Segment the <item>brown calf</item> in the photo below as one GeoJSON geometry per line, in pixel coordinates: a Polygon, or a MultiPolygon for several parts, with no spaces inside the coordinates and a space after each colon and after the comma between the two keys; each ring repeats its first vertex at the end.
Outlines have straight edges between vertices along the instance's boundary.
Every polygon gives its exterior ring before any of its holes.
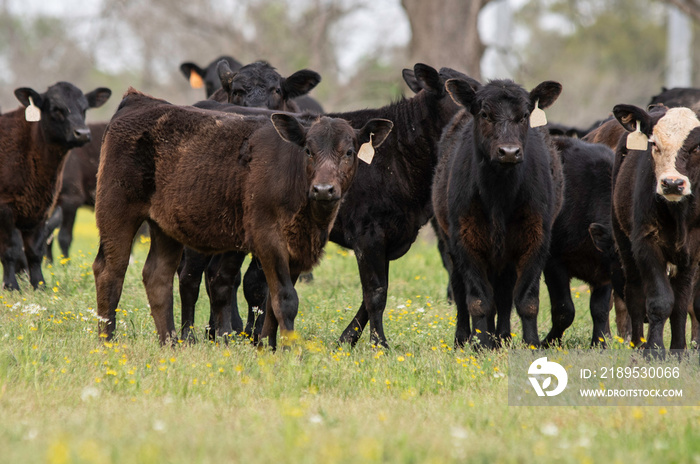
{"type": "MultiPolygon", "coordinates": [[[[100,248],[94,264],[100,332],[112,337],[114,331],[117,307],[128,262],[131,241],[140,223],[147,219],[151,229],[151,248],[143,270],[144,283],[161,343],[175,337],[172,284],[184,244],[204,253],[231,253],[238,268],[247,252],[252,252],[260,259],[270,291],[263,335],[270,335],[270,345],[275,346],[278,323],[284,336],[293,332],[298,300],[294,285],[299,274],[312,268],[320,258],[341,201],[355,174],[358,162],[357,153],[364,142],[378,147],[393,127],[391,121],[375,119],[356,131],[344,120],[325,117],[317,118],[305,127],[292,115],[246,116],[175,106],[132,90],[128,91],[105,133],[98,176],[96,218],[100,236],[100,248]]],[[[230,313],[217,314],[219,335],[231,332],[230,313]]]]}

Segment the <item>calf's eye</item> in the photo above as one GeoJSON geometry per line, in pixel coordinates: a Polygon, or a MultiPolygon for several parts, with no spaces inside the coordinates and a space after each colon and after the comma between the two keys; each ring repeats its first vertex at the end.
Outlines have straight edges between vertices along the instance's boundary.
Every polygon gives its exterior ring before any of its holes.
{"type": "Polygon", "coordinates": [[[305,150],[305,153],[308,157],[312,157],[312,154],[309,148],[307,147],[303,150],[305,150]]]}
{"type": "Polygon", "coordinates": [[[353,149],[349,149],[345,154],[345,157],[352,157],[354,153],[354,150],[353,149]]]}

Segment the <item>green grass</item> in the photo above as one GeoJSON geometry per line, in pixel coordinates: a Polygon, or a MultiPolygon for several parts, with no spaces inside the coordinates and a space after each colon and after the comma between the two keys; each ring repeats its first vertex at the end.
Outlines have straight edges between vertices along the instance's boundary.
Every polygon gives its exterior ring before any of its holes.
{"type": "MultiPolygon", "coordinates": [[[[137,463],[292,462],[315,463],[356,462],[575,462],[579,463],[697,462],[700,451],[700,407],[508,407],[507,398],[507,349],[483,353],[453,350],[454,308],[444,301],[446,277],[433,242],[422,235],[407,256],[392,264],[385,324],[392,350],[371,349],[366,333],[355,349],[339,348],[335,341],[357,309],[361,296],[356,262],[352,254],[331,244],[311,284],[299,284],[300,310],[296,323],[300,341],[288,352],[257,351],[242,339],[225,345],[206,342],[169,348],[159,347],[139,274],[148,244],[136,244],[135,261],[129,268],[119,309],[118,337],[111,343],[104,343],[96,337],[95,294],[91,267],[97,244],[91,214],[81,210],[71,258],[45,267],[46,291],[32,292],[23,281],[23,293],[0,293],[0,463],[137,463]]],[[[577,318],[564,339],[567,348],[587,348],[591,331],[587,288],[575,283],[577,318]]],[[[543,290],[539,326],[542,337],[550,327],[549,303],[543,290]]],[[[201,334],[208,315],[208,301],[202,297],[197,308],[197,329],[201,334]]],[[[514,314],[513,327],[518,342],[521,330],[514,314]]]]}

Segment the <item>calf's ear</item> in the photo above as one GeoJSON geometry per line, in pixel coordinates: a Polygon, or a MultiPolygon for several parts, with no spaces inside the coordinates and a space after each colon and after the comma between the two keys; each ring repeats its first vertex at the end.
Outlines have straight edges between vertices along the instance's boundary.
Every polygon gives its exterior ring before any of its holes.
{"type": "Polygon", "coordinates": [[[231,92],[233,77],[234,79],[235,73],[231,69],[229,63],[225,60],[220,60],[217,64],[217,74],[220,80],[222,87],[226,93],[226,94],[230,96],[231,92]]]}
{"type": "Polygon", "coordinates": [[[407,68],[402,69],[402,76],[404,80],[407,85],[414,93],[418,93],[422,89],[415,75],[415,71],[407,68]]]}
{"type": "Polygon", "coordinates": [[[297,72],[286,78],[282,78],[281,83],[282,92],[285,99],[291,99],[299,97],[306,94],[321,82],[321,76],[314,71],[306,69],[297,72]]]}
{"type": "Polygon", "coordinates": [[[414,76],[419,87],[421,89],[432,92],[438,95],[444,95],[444,82],[436,69],[428,65],[421,63],[414,64],[414,76]]]}
{"type": "Polygon", "coordinates": [[[100,87],[85,95],[87,99],[90,108],[97,108],[103,105],[110,97],[112,92],[109,88],[100,87]]]}
{"type": "Polygon", "coordinates": [[[633,132],[637,130],[636,122],[640,121],[640,130],[649,137],[652,133],[653,127],[651,117],[648,112],[643,109],[633,105],[623,104],[618,104],[613,109],[613,114],[617,121],[629,132],[633,132]]]}
{"type": "Polygon", "coordinates": [[[270,116],[275,129],[282,139],[286,141],[297,145],[303,147],[305,142],[306,134],[306,130],[299,120],[292,115],[280,113],[275,113],[270,116]]]}
{"type": "Polygon", "coordinates": [[[552,105],[558,98],[562,90],[562,86],[560,83],[553,81],[544,81],[538,85],[530,92],[531,110],[535,108],[535,101],[540,109],[544,109],[552,105]]]}
{"type": "Polygon", "coordinates": [[[203,85],[203,80],[206,73],[204,70],[194,63],[190,62],[185,62],[180,65],[180,69],[185,78],[189,80],[192,87],[195,88],[201,88],[203,85]]]}
{"type": "Polygon", "coordinates": [[[373,147],[376,148],[382,144],[393,128],[393,122],[385,119],[371,119],[360,129],[356,131],[357,140],[360,145],[371,141],[373,147]]]}
{"type": "Polygon", "coordinates": [[[42,95],[35,91],[34,89],[25,87],[26,88],[19,88],[14,91],[16,97],[24,107],[30,106],[29,97],[32,98],[34,105],[40,108],[43,106],[43,99],[42,95]]]}
{"type": "Polygon", "coordinates": [[[476,91],[479,89],[480,85],[477,81],[473,80],[472,82],[461,79],[450,79],[445,82],[445,87],[453,100],[457,104],[464,107],[474,115],[478,110],[475,104],[476,102],[476,91]]]}

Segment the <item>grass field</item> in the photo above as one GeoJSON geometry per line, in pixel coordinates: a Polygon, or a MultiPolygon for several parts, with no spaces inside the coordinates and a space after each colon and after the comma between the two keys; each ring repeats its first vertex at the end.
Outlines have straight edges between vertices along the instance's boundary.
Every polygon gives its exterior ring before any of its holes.
{"type": "MultiPolygon", "coordinates": [[[[300,310],[296,325],[301,341],[287,352],[258,351],[243,339],[225,345],[207,342],[166,348],[159,347],[139,274],[148,244],[136,244],[135,261],[129,268],[118,314],[118,337],[108,344],[96,337],[95,294],[91,265],[98,246],[91,214],[81,210],[71,257],[44,268],[47,290],[33,293],[23,281],[23,293],[0,292],[0,463],[199,463],[244,462],[363,463],[390,462],[423,463],[468,462],[675,463],[700,462],[700,405],[680,407],[508,407],[507,383],[508,349],[482,353],[453,350],[454,309],[444,301],[446,277],[433,242],[422,236],[404,258],[392,264],[385,321],[392,350],[371,349],[366,333],[355,350],[337,346],[336,340],[359,305],[361,295],[356,263],[352,254],[331,244],[311,284],[299,284],[300,310]]],[[[573,284],[578,317],[565,336],[565,348],[587,348],[591,331],[587,287],[573,284]]],[[[548,295],[541,293],[540,336],[550,327],[548,295]]],[[[208,300],[200,297],[196,316],[199,334],[208,316],[208,300]]],[[[517,343],[521,328],[513,315],[517,343]]],[[[613,348],[626,349],[613,340],[613,348]]]]}

